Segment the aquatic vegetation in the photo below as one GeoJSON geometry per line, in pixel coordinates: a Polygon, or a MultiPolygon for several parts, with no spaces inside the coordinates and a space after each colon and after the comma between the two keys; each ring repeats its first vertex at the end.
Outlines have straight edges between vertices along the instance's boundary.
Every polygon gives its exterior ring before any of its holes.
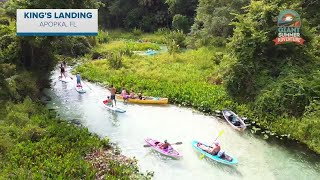
{"type": "Polygon", "coordinates": [[[140,174],[136,162],[128,158],[124,161],[120,161],[115,154],[108,140],[102,140],[97,136],[90,133],[87,129],[74,126],[66,121],[55,118],[55,114],[50,114],[48,110],[43,106],[33,102],[28,97],[20,104],[8,103],[4,119],[0,121],[0,177],[6,179],[27,178],[35,179],[39,178],[68,179],[79,179],[86,178],[93,179],[97,176],[96,173],[98,169],[90,164],[85,158],[86,154],[98,149],[104,148],[106,151],[110,152],[108,158],[100,157],[109,168],[100,175],[116,178],[127,178],[131,176],[143,178],[145,176],[140,174]]]}

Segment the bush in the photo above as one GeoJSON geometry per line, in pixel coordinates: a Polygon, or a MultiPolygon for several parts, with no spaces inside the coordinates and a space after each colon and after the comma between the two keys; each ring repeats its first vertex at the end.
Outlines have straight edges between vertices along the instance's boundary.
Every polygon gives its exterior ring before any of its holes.
{"type": "Polygon", "coordinates": [[[189,31],[189,22],[187,17],[183,15],[177,14],[173,17],[172,26],[175,30],[179,30],[185,33],[188,33],[189,31]]]}
{"type": "Polygon", "coordinates": [[[178,30],[176,31],[172,31],[168,34],[166,35],[167,43],[167,47],[170,54],[175,54],[173,53],[179,52],[181,47],[186,47],[185,43],[186,37],[183,33],[182,31],[178,30]]]}
{"type": "Polygon", "coordinates": [[[10,24],[10,23],[7,19],[3,18],[0,18],[0,25],[2,25],[9,26],[10,24]]]}
{"type": "Polygon", "coordinates": [[[115,69],[120,69],[123,65],[122,60],[123,62],[122,57],[120,53],[116,53],[118,54],[113,54],[108,58],[110,67],[114,68],[115,69]]]}
{"type": "Polygon", "coordinates": [[[134,28],[132,32],[134,34],[132,35],[138,36],[142,35],[143,31],[140,29],[134,28]]]}

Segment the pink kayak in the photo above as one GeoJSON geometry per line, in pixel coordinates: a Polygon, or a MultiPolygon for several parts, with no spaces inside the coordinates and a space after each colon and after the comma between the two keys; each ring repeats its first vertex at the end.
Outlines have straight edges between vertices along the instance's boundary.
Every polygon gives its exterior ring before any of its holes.
{"type": "Polygon", "coordinates": [[[172,148],[172,146],[170,146],[166,149],[161,149],[159,146],[163,144],[162,142],[156,140],[150,139],[152,138],[148,138],[144,140],[153,148],[153,149],[162,154],[173,158],[181,158],[182,156],[181,154],[172,148]]]}

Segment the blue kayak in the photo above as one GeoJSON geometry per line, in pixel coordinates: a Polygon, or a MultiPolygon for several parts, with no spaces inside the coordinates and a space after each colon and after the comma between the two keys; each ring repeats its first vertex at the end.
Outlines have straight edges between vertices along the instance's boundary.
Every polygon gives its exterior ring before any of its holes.
{"type": "MultiPolygon", "coordinates": [[[[193,147],[198,151],[203,154],[207,157],[218,162],[229,165],[234,165],[238,163],[238,160],[234,157],[228,154],[224,154],[227,156],[231,157],[232,159],[232,161],[227,161],[229,160],[222,159],[216,155],[213,155],[208,153],[197,146],[197,144],[200,142],[196,141],[193,141],[192,144],[193,147]]],[[[208,147],[208,145],[201,143],[203,145],[208,147]]]]}

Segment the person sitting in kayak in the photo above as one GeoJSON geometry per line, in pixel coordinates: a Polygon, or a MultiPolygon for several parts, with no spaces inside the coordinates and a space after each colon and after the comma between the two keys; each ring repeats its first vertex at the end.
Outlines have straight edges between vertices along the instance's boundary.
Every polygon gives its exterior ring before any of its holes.
{"type": "Polygon", "coordinates": [[[122,88],[122,93],[121,94],[124,100],[124,102],[128,101],[129,95],[128,97],[127,92],[125,88],[122,88]]]}
{"type": "Polygon", "coordinates": [[[103,103],[109,106],[113,105],[112,104],[112,101],[109,96],[107,96],[107,100],[104,100],[103,103]]]}
{"type": "Polygon", "coordinates": [[[239,120],[232,114],[228,117],[228,119],[232,124],[236,126],[240,126],[241,124],[239,120]]]}
{"type": "Polygon", "coordinates": [[[141,92],[139,93],[138,94],[138,98],[141,100],[145,100],[145,97],[143,97],[141,92]]]}
{"type": "Polygon", "coordinates": [[[81,77],[79,71],[76,76],[77,80],[77,87],[82,87],[81,82],[81,77]]]}
{"type": "Polygon", "coordinates": [[[164,143],[156,142],[155,144],[161,148],[162,149],[167,149],[172,145],[166,141],[168,140],[165,140],[164,143]],[[158,145],[159,144],[161,145],[158,145]]]}
{"type": "Polygon", "coordinates": [[[135,99],[135,95],[134,90],[131,90],[129,97],[129,98],[134,99],[135,99]]]}
{"type": "Polygon", "coordinates": [[[210,154],[215,156],[216,155],[217,155],[221,148],[220,147],[219,143],[217,142],[216,142],[213,144],[214,146],[215,147],[203,145],[202,143],[198,142],[197,146],[201,149],[210,154]]]}

